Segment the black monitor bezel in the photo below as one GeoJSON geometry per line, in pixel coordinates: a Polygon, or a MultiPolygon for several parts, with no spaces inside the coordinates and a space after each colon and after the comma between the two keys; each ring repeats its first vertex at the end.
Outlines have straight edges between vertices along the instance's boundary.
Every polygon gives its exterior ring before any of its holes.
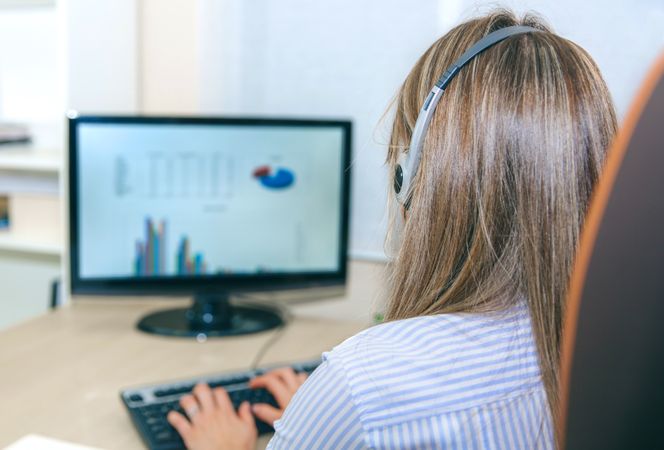
{"type": "Polygon", "coordinates": [[[194,295],[206,292],[242,292],[307,288],[345,285],[347,277],[347,262],[350,198],[350,170],[352,135],[352,123],[348,120],[284,118],[208,116],[203,117],[181,116],[133,116],[111,115],[81,115],[68,118],[68,170],[69,270],[70,291],[72,295],[194,295]],[[118,278],[81,278],[79,268],[79,189],[77,177],[78,169],[78,151],[77,130],[79,125],[88,123],[129,124],[171,124],[204,125],[323,127],[340,128],[343,133],[341,201],[340,227],[341,231],[338,254],[338,271],[268,274],[163,277],[159,276],[141,278],[134,277],[118,278]]]}

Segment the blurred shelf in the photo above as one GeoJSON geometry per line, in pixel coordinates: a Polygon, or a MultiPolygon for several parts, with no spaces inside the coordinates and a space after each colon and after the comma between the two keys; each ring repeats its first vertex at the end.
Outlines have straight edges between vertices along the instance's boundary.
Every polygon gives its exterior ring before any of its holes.
{"type": "Polygon", "coordinates": [[[63,163],[62,151],[39,148],[29,145],[0,145],[0,170],[5,171],[14,171],[37,172],[45,174],[49,174],[58,175],[62,169],[63,163]]]}
{"type": "Polygon", "coordinates": [[[34,242],[21,238],[14,237],[10,235],[0,235],[0,251],[6,251],[53,256],[61,256],[63,252],[61,245],[56,243],[34,242]]]}

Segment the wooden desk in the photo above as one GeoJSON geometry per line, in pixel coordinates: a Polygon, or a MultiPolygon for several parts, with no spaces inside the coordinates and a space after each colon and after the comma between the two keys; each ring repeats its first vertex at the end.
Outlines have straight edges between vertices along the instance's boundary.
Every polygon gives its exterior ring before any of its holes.
{"type": "MultiPolygon", "coordinates": [[[[143,449],[143,445],[119,398],[119,391],[126,387],[223,371],[247,369],[260,346],[271,337],[273,332],[234,338],[212,339],[202,343],[187,339],[162,337],[141,333],[134,327],[140,317],[150,311],[185,304],[185,301],[105,299],[77,301],[70,305],[0,333],[0,448],[27,434],[34,433],[105,449],[143,449]]],[[[371,303],[379,296],[383,266],[379,264],[353,262],[351,268],[348,290],[343,298],[292,306],[294,318],[282,335],[265,356],[262,365],[313,358],[369,325],[371,303]]],[[[262,438],[259,447],[264,447],[268,439],[262,438]]]]}

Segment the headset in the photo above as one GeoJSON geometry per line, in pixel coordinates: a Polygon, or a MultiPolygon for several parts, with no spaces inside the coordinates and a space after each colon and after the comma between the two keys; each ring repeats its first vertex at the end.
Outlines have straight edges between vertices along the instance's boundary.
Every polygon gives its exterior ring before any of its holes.
{"type": "Polygon", "coordinates": [[[460,70],[476,56],[498,43],[512,36],[541,31],[540,29],[527,26],[510,26],[492,32],[474,44],[468,49],[449,67],[445,71],[435,84],[427,96],[417,118],[411,139],[408,152],[402,152],[399,157],[399,161],[395,169],[393,185],[398,202],[408,209],[410,203],[411,183],[417,173],[424,139],[427,129],[432,118],[436,107],[448,85],[460,70]]]}

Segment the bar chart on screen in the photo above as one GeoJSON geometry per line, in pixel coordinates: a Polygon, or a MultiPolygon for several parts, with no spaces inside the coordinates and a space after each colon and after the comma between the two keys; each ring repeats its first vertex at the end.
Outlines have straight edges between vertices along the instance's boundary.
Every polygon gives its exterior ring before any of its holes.
{"type": "Polygon", "coordinates": [[[136,247],[134,261],[134,276],[163,276],[171,274],[184,275],[205,275],[208,271],[208,265],[202,252],[192,252],[191,243],[189,236],[183,235],[173,253],[169,255],[169,249],[167,245],[168,233],[167,220],[162,220],[157,223],[152,218],[146,217],[145,224],[144,240],[136,240],[136,247]],[[168,263],[169,259],[174,262],[173,266],[174,270],[169,271],[168,263]]]}

